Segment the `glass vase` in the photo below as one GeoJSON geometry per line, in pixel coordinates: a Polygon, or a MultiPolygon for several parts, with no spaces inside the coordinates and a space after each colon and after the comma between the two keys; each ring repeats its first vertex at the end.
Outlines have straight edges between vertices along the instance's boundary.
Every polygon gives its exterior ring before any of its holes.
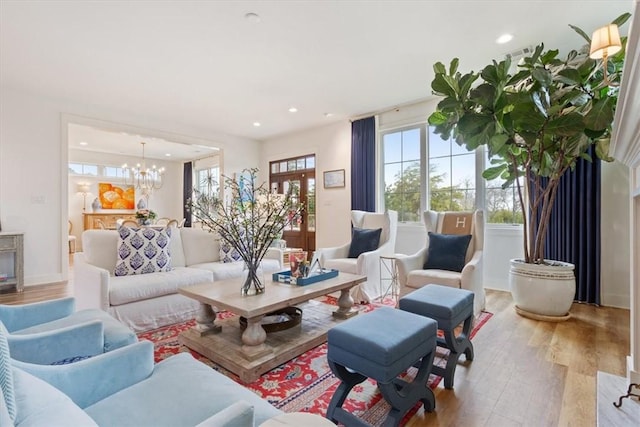
{"type": "Polygon", "coordinates": [[[241,294],[244,296],[248,296],[261,294],[265,292],[264,277],[264,273],[260,263],[249,263],[245,262],[243,268],[241,294]]]}

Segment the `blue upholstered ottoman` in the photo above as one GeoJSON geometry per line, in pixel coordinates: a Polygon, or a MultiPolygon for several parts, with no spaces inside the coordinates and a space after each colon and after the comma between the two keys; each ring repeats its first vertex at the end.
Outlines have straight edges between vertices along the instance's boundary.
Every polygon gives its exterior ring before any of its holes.
{"type": "Polygon", "coordinates": [[[387,307],[382,307],[373,311],[347,320],[328,331],[328,362],[333,372],[341,381],[328,407],[327,418],[335,422],[340,422],[346,425],[368,425],[341,407],[351,389],[368,378],[376,380],[383,396],[392,407],[384,425],[398,425],[402,418],[418,401],[422,401],[427,411],[432,411],[435,407],[435,398],[427,383],[433,362],[436,345],[437,325],[434,320],[421,316],[387,307]],[[420,362],[418,373],[411,383],[396,378],[417,362],[420,362]]]}
{"type": "Polygon", "coordinates": [[[459,357],[464,352],[467,361],[473,360],[474,355],[473,346],[469,338],[473,320],[473,308],[474,296],[473,292],[461,289],[438,285],[430,284],[408,294],[400,299],[399,304],[400,310],[422,315],[437,321],[439,329],[443,331],[444,338],[437,338],[437,345],[450,350],[445,369],[434,365],[432,372],[444,377],[445,388],[453,389],[455,371],[459,357]],[[455,328],[463,322],[462,331],[456,337],[455,328]]]}

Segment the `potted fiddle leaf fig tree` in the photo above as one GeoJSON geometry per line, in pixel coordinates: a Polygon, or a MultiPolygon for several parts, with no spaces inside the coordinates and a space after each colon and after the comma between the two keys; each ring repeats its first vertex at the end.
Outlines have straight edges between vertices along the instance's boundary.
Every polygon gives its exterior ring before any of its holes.
{"type": "MultiPolygon", "coordinates": [[[[558,320],[566,319],[575,294],[575,278],[572,264],[544,259],[544,241],[561,177],[581,159],[592,160],[587,151],[593,145],[599,158],[608,160],[608,146],[618,93],[618,86],[623,62],[626,39],[622,37],[622,51],[608,58],[608,77],[603,73],[602,62],[589,58],[589,44],[578,50],[571,50],[564,59],[560,59],[558,50],[545,50],[543,43],[517,64],[517,70],[513,73],[509,57],[500,62],[493,61],[479,72],[459,73],[457,57],[447,67],[439,62],[434,65],[435,77],[431,84],[433,93],[443,97],[428,121],[444,140],[453,137],[458,144],[472,151],[483,145],[487,148],[491,163],[482,175],[488,181],[499,177],[504,180],[503,189],[515,183],[524,219],[524,258],[511,261],[510,286],[519,314],[558,320]]],[[[611,23],[621,26],[631,15],[623,14],[611,23]]],[[[578,27],[570,26],[589,43],[590,37],[578,27]]]]}

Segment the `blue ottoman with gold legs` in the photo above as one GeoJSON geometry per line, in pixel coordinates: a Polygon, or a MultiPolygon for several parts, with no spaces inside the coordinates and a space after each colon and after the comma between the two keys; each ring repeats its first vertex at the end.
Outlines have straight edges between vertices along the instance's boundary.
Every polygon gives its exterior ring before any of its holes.
{"type": "Polygon", "coordinates": [[[445,369],[435,366],[431,369],[433,373],[444,377],[445,389],[453,389],[455,371],[459,357],[464,353],[467,361],[472,361],[474,356],[473,346],[470,340],[470,334],[473,321],[473,309],[474,295],[472,291],[445,286],[430,284],[408,294],[400,299],[399,304],[400,310],[422,315],[437,321],[439,329],[443,331],[444,338],[437,338],[437,345],[450,350],[445,369]],[[456,337],[455,328],[463,323],[461,332],[456,337]]]}
{"type": "Polygon", "coordinates": [[[437,326],[436,321],[419,315],[383,306],[373,311],[347,320],[328,331],[328,362],[332,371],[341,381],[332,398],[328,408],[326,417],[335,423],[339,422],[347,426],[366,426],[367,424],[341,407],[353,387],[369,378],[376,380],[383,397],[392,407],[383,425],[396,427],[407,412],[420,400],[428,411],[433,411],[435,407],[435,396],[427,384],[433,362],[436,346],[437,326]],[[414,380],[409,383],[397,377],[419,361],[419,369],[414,380]]]}

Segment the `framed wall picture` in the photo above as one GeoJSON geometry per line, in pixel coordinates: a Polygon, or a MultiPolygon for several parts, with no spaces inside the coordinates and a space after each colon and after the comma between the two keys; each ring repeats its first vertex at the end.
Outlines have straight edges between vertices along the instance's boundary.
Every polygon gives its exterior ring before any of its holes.
{"type": "Polygon", "coordinates": [[[343,169],[337,170],[325,171],[323,176],[324,188],[338,188],[345,187],[345,170],[343,169]]]}
{"type": "Polygon", "coordinates": [[[99,193],[99,199],[103,209],[123,209],[132,210],[136,208],[135,203],[135,190],[133,185],[125,185],[100,182],[98,185],[99,193]]]}

